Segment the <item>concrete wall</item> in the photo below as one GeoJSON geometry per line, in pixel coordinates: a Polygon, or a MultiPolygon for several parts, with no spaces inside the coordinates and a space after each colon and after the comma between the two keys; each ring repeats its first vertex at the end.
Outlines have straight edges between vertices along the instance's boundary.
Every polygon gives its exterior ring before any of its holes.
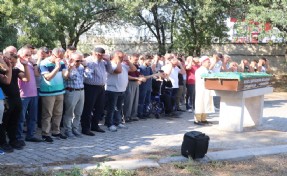
{"type": "Polygon", "coordinates": [[[276,44],[272,45],[266,44],[213,44],[211,48],[202,51],[202,55],[211,55],[214,53],[219,52],[230,55],[234,61],[236,61],[240,63],[241,59],[245,58],[249,60],[259,59],[260,57],[264,57],[268,59],[270,62],[271,67],[275,74],[287,74],[287,65],[285,57],[285,53],[286,47],[281,45],[281,46],[276,44]]]}
{"type": "MultiPolygon", "coordinates": [[[[267,58],[270,62],[271,67],[275,74],[282,75],[287,73],[287,63],[285,58],[285,54],[286,46],[275,44],[271,45],[267,44],[213,44],[210,48],[202,50],[202,55],[211,55],[214,53],[221,52],[221,53],[230,55],[234,61],[240,63],[241,59],[245,58],[249,60],[259,59],[261,57],[267,58]]],[[[153,43],[118,43],[116,44],[105,45],[99,44],[94,44],[88,47],[92,48],[96,46],[100,46],[104,48],[109,52],[114,51],[115,49],[123,51],[127,53],[157,53],[157,45],[153,43]]]]}

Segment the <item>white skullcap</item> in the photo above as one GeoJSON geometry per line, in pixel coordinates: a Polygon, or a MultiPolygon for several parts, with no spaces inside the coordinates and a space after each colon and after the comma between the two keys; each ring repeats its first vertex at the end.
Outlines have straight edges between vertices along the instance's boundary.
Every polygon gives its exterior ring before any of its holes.
{"type": "Polygon", "coordinates": [[[199,60],[200,63],[204,63],[203,62],[210,59],[209,58],[208,56],[202,56],[199,60]]]}

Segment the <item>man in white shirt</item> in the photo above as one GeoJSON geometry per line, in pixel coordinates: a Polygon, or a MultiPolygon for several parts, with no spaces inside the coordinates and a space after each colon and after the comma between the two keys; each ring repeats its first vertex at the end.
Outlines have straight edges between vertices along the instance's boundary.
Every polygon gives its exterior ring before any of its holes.
{"type": "Polygon", "coordinates": [[[111,64],[112,64],[113,73],[108,73],[107,78],[106,88],[107,108],[107,114],[105,119],[105,123],[110,131],[114,132],[117,131],[117,128],[127,128],[121,123],[122,117],[122,110],[124,98],[124,96],[128,83],[128,72],[131,71],[136,71],[137,69],[128,59],[128,57],[121,51],[115,51],[112,56],[111,64]]]}
{"type": "Polygon", "coordinates": [[[170,55],[169,59],[166,63],[166,65],[162,67],[162,70],[167,74],[169,78],[172,83],[172,98],[174,101],[172,101],[173,103],[173,108],[174,106],[175,100],[177,94],[177,92],[179,88],[178,79],[178,75],[179,73],[184,74],[186,74],[186,72],[180,61],[173,55],[170,55]]]}

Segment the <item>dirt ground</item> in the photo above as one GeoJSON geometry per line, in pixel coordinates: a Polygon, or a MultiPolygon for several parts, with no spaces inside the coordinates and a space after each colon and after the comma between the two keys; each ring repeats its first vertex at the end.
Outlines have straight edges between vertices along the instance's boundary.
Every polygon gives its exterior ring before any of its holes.
{"type": "MultiPolygon", "coordinates": [[[[162,164],[159,168],[143,168],[132,171],[110,170],[112,169],[98,170],[86,171],[82,171],[78,169],[74,169],[69,171],[43,172],[39,172],[27,173],[23,172],[20,167],[0,166],[0,176],[102,176],[100,175],[107,176],[188,176],[192,175],[197,176],[287,176],[287,169],[286,165],[287,161],[287,154],[281,154],[279,155],[271,155],[267,156],[255,157],[251,159],[242,161],[227,161],[215,162],[203,163],[191,160],[188,162],[183,162],[185,163],[178,162],[166,164],[162,164]]],[[[150,159],[154,158],[154,160],[157,160],[157,156],[160,157],[159,153],[148,156],[150,159]]]]}
{"type": "Polygon", "coordinates": [[[148,176],[146,175],[155,176],[186,176],[190,175],[203,176],[287,176],[287,169],[286,165],[287,159],[287,154],[278,155],[259,157],[253,158],[249,160],[237,162],[230,162],[232,161],[224,162],[200,163],[191,161],[187,163],[177,163],[167,164],[160,167],[162,168],[150,169],[151,168],[141,169],[136,171],[136,175],[141,176],[148,176]]]}

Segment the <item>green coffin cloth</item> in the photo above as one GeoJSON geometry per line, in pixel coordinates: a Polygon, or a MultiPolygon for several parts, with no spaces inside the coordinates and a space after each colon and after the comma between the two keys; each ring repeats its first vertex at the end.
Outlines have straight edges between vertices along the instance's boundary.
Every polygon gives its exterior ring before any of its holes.
{"type": "Polygon", "coordinates": [[[232,72],[221,72],[217,73],[203,74],[202,73],[202,78],[215,79],[236,79],[241,80],[249,78],[253,78],[266,77],[271,77],[272,75],[265,73],[248,73],[232,72]]]}

